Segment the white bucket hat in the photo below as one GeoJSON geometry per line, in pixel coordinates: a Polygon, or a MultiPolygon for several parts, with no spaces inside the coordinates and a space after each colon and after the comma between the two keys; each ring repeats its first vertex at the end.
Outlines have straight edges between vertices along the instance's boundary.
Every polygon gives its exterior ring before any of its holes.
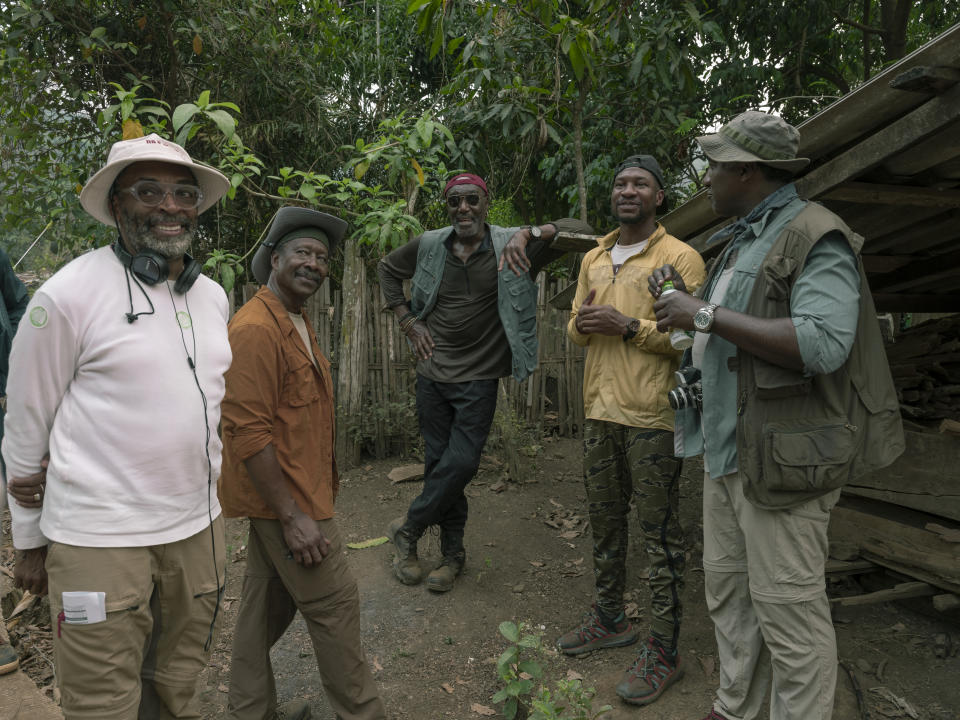
{"type": "Polygon", "coordinates": [[[129,165],[139,162],[158,161],[186,167],[192,171],[202,193],[202,200],[198,208],[198,214],[206,211],[224,196],[230,185],[226,176],[213,168],[193,160],[184,148],[155,134],[117,142],[111,147],[106,165],[90,178],[82,189],[80,196],[81,205],[89,214],[102,223],[112,226],[116,223],[110,207],[110,190],[117,176],[129,165]]]}

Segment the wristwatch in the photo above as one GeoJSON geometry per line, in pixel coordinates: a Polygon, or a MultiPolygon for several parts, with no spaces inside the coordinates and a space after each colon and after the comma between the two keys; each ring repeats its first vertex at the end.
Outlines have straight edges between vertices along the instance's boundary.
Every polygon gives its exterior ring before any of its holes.
{"type": "Polygon", "coordinates": [[[537,240],[541,238],[542,234],[540,227],[535,225],[528,226],[531,239],[537,240]]]}
{"type": "Polygon", "coordinates": [[[693,323],[696,331],[706,333],[711,331],[714,320],[714,313],[718,306],[717,304],[709,304],[701,308],[693,315],[693,323]]]}
{"type": "Polygon", "coordinates": [[[622,336],[623,341],[626,342],[633,338],[639,331],[640,327],[640,323],[639,319],[631,319],[627,326],[626,330],[622,336]]]}

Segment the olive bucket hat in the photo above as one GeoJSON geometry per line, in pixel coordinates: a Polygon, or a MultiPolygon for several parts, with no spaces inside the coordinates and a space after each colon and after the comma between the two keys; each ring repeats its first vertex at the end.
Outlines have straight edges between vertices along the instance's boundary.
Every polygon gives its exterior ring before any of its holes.
{"type": "Polygon", "coordinates": [[[255,279],[260,286],[266,284],[272,269],[271,256],[284,242],[300,237],[314,237],[325,243],[329,249],[331,245],[339,242],[344,236],[348,222],[329,214],[307,208],[288,206],[279,209],[273,217],[267,235],[256,252],[251,263],[251,268],[255,279]]]}
{"type": "Polygon", "coordinates": [[[708,159],[717,162],[757,162],[794,173],[809,165],[810,159],[797,157],[800,135],[798,130],[778,116],[755,111],[746,111],[722,126],[717,133],[701,136],[696,139],[708,159]]]}

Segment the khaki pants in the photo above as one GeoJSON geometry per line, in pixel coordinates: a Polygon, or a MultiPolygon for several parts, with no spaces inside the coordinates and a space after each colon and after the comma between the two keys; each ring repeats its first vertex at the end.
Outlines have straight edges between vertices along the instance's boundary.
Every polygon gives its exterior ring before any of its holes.
{"type": "Polygon", "coordinates": [[[330,705],[341,720],[385,720],[386,713],[367,663],[360,639],[359,597],[356,584],[345,558],[338,530],[333,519],[317,521],[317,525],[330,542],[330,552],[319,566],[306,568],[289,557],[279,521],[251,518],[247,554],[247,563],[240,608],[235,627],[227,717],[233,720],[273,720],[277,703],[276,690],[269,652],[274,643],[281,637],[299,609],[305,619],[314,648],[320,677],[330,705]]]}
{"type": "Polygon", "coordinates": [[[825,590],[825,565],[828,552],[827,530],[830,511],[839,498],[839,489],[789,510],[771,511],[758,508],[744,498],[740,476],[736,473],[714,480],[705,475],[703,499],[705,592],[708,610],[715,626],[720,664],[720,684],[714,709],[730,720],[751,720],[759,716],[765,692],[771,688],[770,720],[831,720],[837,673],[836,640],[825,590]]]}
{"type": "Polygon", "coordinates": [[[225,567],[223,518],[219,516],[212,526],[186,539],[165,545],[115,548],[81,547],[52,543],[46,561],[54,639],[54,652],[65,720],[200,719],[195,682],[206,665],[213,642],[207,643],[225,567]],[[59,622],[63,591],[105,591],[107,619],[99,623],[84,625],[59,622]]]}

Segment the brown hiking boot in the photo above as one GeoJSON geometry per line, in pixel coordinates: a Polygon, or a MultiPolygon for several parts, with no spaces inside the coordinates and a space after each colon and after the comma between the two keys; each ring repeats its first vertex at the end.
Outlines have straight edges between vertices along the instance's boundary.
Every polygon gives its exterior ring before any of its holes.
{"type": "Polygon", "coordinates": [[[656,701],[665,690],[683,676],[684,670],[681,665],[679,656],[667,652],[653,638],[649,638],[646,646],[633,664],[627,671],[623,679],[616,687],[615,691],[625,702],[636,705],[646,705],[656,701]]]}
{"type": "Polygon", "coordinates": [[[439,566],[430,573],[427,578],[426,583],[428,589],[434,592],[446,592],[452,589],[456,578],[460,575],[465,564],[465,553],[449,556],[444,556],[439,566]]]}
{"type": "Polygon", "coordinates": [[[622,610],[609,626],[604,623],[595,604],[591,609],[584,617],[580,626],[562,635],[557,642],[558,649],[565,654],[573,656],[604,648],[612,648],[630,645],[636,642],[638,638],[638,633],[626,618],[622,610]]]}
{"type": "Polygon", "coordinates": [[[416,585],[422,581],[422,571],[417,553],[417,539],[412,537],[403,529],[407,518],[399,517],[392,521],[388,527],[387,534],[395,546],[395,552],[393,562],[394,573],[400,581],[407,585],[416,585]]]}

